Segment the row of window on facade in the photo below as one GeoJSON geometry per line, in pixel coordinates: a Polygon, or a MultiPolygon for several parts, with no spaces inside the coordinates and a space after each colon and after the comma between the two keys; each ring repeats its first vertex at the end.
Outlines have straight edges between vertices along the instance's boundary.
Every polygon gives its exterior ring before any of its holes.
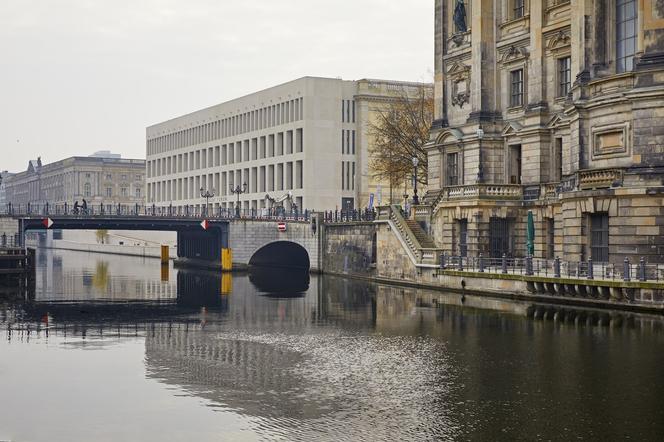
{"type": "Polygon", "coordinates": [[[147,140],[147,149],[148,155],[160,153],[197,144],[239,135],[245,133],[303,120],[303,98],[298,98],[244,113],[191,128],[147,140]]]}
{"type": "Polygon", "coordinates": [[[151,202],[157,202],[174,201],[200,198],[200,189],[214,191],[216,196],[227,196],[231,194],[230,189],[247,184],[246,193],[252,193],[294,190],[303,188],[303,161],[299,161],[282,163],[272,165],[240,169],[233,171],[167,180],[148,184],[148,192],[151,202]]]}
{"type": "Polygon", "coordinates": [[[342,123],[355,123],[355,100],[342,100],[342,108],[341,112],[342,118],[342,123]]]}
{"type": "MultiPolygon", "coordinates": [[[[609,215],[605,211],[592,214],[587,214],[582,223],[581,235],[585,240],[581,250],[581,261],[586,261],[589,257],[595,262],[609,262],[609,215]],[[589,255],[585,250],[589,250],[589,255]]],[[[519,254],[516,250],[515,225],[516,221],[512,218],[491,217],[489,224],[489,257],[494,258],[500,258],[504,255],[509,257],[525,255],[525,251],[519,254]]],[[[454,222],[452,236],[452,254],[464,257],[468,256],[468,219],[459,219],[454,222]]],[[[555,218],[543,218],[543,243],[542,258],[547,259],[556,259],[555,234],[555,218]]]]}
{"type": "Polygon", "coordinates": [[[299,128],[294,131],[291,130],[270,135],[197,150],[148,161],[148,177],[152,177],[195,170],[269,158],[303,152],[304,148],[303,141],[303,129],[299,128]]]}
{"type": "MultiPolygon", "coordinates": [[[[522,172],[523,168],[522,159],[522,144],[510,144],[506,146],[506,184],[522,184],[522,172]]],[[[465,184],[462,179],[464,170],[461,154],[461,152],[449,152],[445,156],[444,169],[446,173],[444,183],[449,186],[455,186],[465,184]]],[[[559,182],[563,176],[563,138],[554,138],[551,147],[551,154],[549,182],[559,182]]]]}
{"type": "MultiPolygon", "coordinates": [[[[521,68],[510,71],[510,107],[523,107],[526,101],[525,98],[526,82],[525,82],[524,68],[521,68]]],[[[557,87],[556,96],[560,98],[567,96],[571,89],[572,84],[571,77],[571,58],[568,56],[557,59],[557,87]]]]}
{"type": "Polygon", "coordinates": [[[355,155],[356,151],[356,130],[348,130],[342,129],[342,137],[341,141],[342,149],[342,154],[346,154],[355,155]]]}
{"type": "MultiPolygon", "coordinates": [[[[89,197],[98,196],[92,192],[93,186],[89,183],[84,183],[83,196],[85,197],[89,197]]],[[[130,197],[130,188],[126,186],[121,186],[119,196],[124,197],[130,197]]],[[[105,197],[111,197],[115,196],[113,191],[113,187],[109,186],[105,186],[105,197]]],[[[142,198],[142,192],[140,187],[134,187],[134,197],[138,198],[142,198]]]]}
{"type": "Polygon", "coordinates": [[[355,182],[356,166],[354,161],[342,161],[341,179],[342,189],[346,191],[351,190],[355,190],[355,182]]]}
{"type": "MultiPolygon", "coordinates": [[[[611,24],[615,32],[606,34],[615,36],[615,49],[616,71],[619,73],[633,70],[634,64],[634,59],[637,49],[637,35],[638,15],[637,0],[615,0],[615,9],[614,20],[611,24]]],[[[518,19],[524,17],[526,13],[526,0],[508,0],[509,10],[509,19],[518,19]]],[[[562,86],[567,83],[562,79],[567,78],[567,74],[564,73],[560,75],[558,96],[565,96],[569,90],[569,87],[562,86]]],[[[518,73],[513,73],[512,82],[519,82],[518,73]]],[[[559,70],[565,71],[569,70],[569,61],[567,61],[567,69],[559,64],[559,70]]],[[[524,104],[513,101],[511,106],[520,106],[524,104]]],[[[569,0],[553,0],[558,3],[567,2],[569,0]]],[[[521,74],[521,83],[523,80],[523,71],[521,74]]],[[[601,34],[600,39],[606,36],[601,34]]],[[[460,32],[457,27],[456,32],[460,32]]]]}

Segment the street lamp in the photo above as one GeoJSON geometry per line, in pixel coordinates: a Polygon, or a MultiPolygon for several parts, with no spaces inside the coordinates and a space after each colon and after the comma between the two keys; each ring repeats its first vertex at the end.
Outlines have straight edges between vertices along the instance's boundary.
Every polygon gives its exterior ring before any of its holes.
{"type": "Polygon", "coordinates": [[[240,209],[239,205],[240,201],[240,195],[247,192],[247,184],[243,183],[242,187],[239,185],[234,188],[231,184],[230,189],[231,194],[236,194],[237,198],[235,207],[236,211],[236,217],[239,218],[240,216],[240,209]]]}
{"type": "Polygon", "coordinates": [[[206,203],[205,207],[204,216],[207,216],[208,211],[209,199],[215,196],[214,189],[210,190],[212,191],[206,190],[202,187],[200,189],[200,193],[201,197],[206,199],[206,203]]]}
{"type": "Polygon", "coordinates": [[[418,205],[419,203],[419,198],[417,194],[418,190],[417,189],[417,170],[419,162],[419,160],[416,155],[412,159],[413,169],[414,167],[413,178],[414,187],[413,200],[413,205],[418,205]]]}

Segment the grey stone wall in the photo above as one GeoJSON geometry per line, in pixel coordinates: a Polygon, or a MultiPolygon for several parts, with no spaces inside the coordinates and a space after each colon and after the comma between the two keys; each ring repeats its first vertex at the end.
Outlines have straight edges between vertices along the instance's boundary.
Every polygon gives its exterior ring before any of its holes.
{"type": "Polygon", "coordinates": [[[292,222],[286,221],[287,230],[283,232],[278,232],[277,222],[242,220],[235,220],[230,223],[229,245],[233,253],[233,263],[242,266],[248,265],[251,258],[259,249],[271,243],[281,241],[293,242],[300,245],[307,250],[312,270],[320,270],[319,251],[320,229],[314,233],[310,223],[302,222],[292,222]]]}
{"type": "Polygon", "coordinates": [[[323,271],[331,273],[367,276],[373,276],[375,272],[375,265],[372,265],[372,243],[376,229],[376,225],[372,223],[358,223],[354,224],[343,224],[325,225],[324,232],[322,250],[323,271]]]}

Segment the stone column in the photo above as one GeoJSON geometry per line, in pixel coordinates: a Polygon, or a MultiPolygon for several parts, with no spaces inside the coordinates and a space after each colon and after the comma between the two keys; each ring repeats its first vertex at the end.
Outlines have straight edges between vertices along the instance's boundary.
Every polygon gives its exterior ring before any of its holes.
{"type": "Polygon", "coordinates": [[[496,77],[495,58],[495,27],[494,0],[477,0],[473,2],[471,22],[472,26],[471,45],[472,49],[471,82],[471,114],[468,121],[473,121],[493,120],[496,103],[496,95],[499,89],[496,77]]]}

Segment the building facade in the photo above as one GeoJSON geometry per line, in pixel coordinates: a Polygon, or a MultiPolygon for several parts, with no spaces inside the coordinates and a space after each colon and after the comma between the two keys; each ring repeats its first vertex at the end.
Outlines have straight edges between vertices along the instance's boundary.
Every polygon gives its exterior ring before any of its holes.
{"type": "Polygon", "coordinates": [[[7,178],[14,174],[12,174],[7,171],[4,171],[0,172],[0,211],[5,206],[7,201],[6,199],[6,195],[5,188],[6,184],[4,182],[7,178]]]}
{"type": "Polygon", "coordinates": [[[145,200],[145,161],[140,159],[122,159],[115,155],[109,158],[95,154],[97,156],[81,157],[72,157],[48,164],[42,164],[41,159],[29,162],[27,170],[13,175],[4,180],[6,203],[11,203],[14,207],[30,205],[34,207],[67,203],[71,205],[77,200],[80,204],[84,198],[89,206],[99,207],[103,205],[105,210],[112,211],[119,205],[132,207],[138,204],[142,206],[145,200]]]}
{"type": "Polygon", "coordinates": [[[526,255],[526,213],[533,212],[535,223],[535,257],[547,258],[560,257],[571,261],[620,262],[626,257],[634,261],[643,257],[650,262],[664,262],[664,2],[652,0],[435,0],[435,119],[427,149],[429,164],[429,189],[420,214],[430,225],[430,231],[437,245],[450,254],[492,257],[526,255]]]}
{"type": "Polygon", "coordinates": [[[146,132],[148,205],[171,207],[177,212],[206,205],[200,190],[215,192],[209,200],[210,208],[234,209],[238,199],[242,210],[269,209],[286,198],[300,210],[309,209],[326,210],[363,208],[380,201],[381,185],[372,180],[369,157],[370,138],[367,125],[372,113],[398,94],[419,88],[421,84],[376,80],[345,81],[340,79],[305,77],[148,127],[146,132]],[[246,192],[239,195],[230,190],[246,188],[246,192]]]}

